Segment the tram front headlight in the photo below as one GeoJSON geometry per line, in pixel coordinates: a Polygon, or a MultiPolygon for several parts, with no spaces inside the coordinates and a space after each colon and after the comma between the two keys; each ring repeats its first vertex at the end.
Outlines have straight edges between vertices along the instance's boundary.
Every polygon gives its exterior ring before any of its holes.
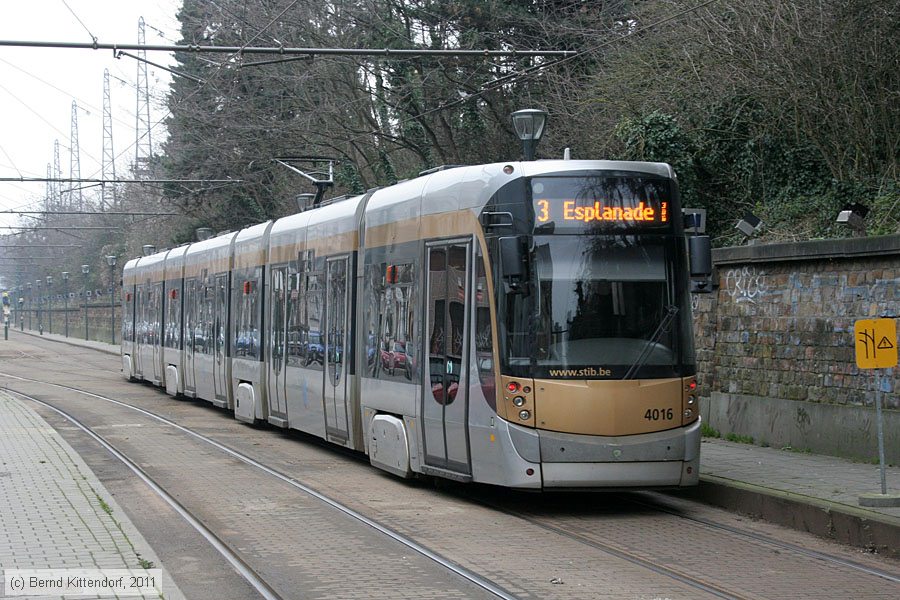
{"type": "Polygon", "coordinates": [[[530,411],[528,410],[521,410],[519,413],[519,418],[522,420],[526,420],[530,419],[531,415],[530,411]]]}
{"type": "Polygon", "coordinates": [[[525,404],[526,400],[523,396],[517,396],[512,399],[513,404],[517,407],[521,407],[525,404]]]}

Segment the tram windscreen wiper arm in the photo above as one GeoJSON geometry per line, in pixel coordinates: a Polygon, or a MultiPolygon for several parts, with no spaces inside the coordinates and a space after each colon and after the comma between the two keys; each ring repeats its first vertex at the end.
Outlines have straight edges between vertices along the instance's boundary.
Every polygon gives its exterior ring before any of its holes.
{"type": "Polygon", "coordinates": [[[649,357],[654,345],[656,344],[663,333],[667,331],[670,325],[678,311],[678,307],[674,305],[667,305],[666,312],[650,339],[648,339],[641,353],[627,371],[623,378],[625,380],[632,379],[637,372],[643,365],[649,357]]]}

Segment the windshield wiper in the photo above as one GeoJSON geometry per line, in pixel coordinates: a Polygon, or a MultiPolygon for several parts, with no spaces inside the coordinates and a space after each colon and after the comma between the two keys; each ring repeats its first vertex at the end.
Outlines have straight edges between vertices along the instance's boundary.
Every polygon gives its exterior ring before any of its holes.
{"type": "Polygon", "coordinates": [[[650,339],[648,340],[641,353],[627,371],[623,378],[625,380],[631,379],[643,365],[649,357],[652,351],[653,347],[668,329],[678,311],[678,307],[674,305],[667,305],[666,312],[650,339]]]}

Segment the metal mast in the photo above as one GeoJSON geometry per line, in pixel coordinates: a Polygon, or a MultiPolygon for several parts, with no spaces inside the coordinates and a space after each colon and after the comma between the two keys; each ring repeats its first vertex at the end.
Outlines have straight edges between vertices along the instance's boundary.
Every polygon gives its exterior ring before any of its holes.
{"type": "MultiPolygon", "coordinates": [[[[57,138],[54,142],[54,150],[53,175],[57,180],[62,179],[60,156],[59,140],[57,138]]],[[[54,184],[53,197],[53,210],[60,210],[63,206],[63,196],[60,184],[58,182],[54,184]]],[[[69,193],[67,190],[66,195],[66,199],[68,201],[69,193]]]]}
{"type": "MultiPolygon", "coordinates": [[[[75,100],[72,101],[71,126],[70,139],[70,178],[76,180],[81,178],[79,136],[78,132],[77,109],[77,104],[75,100]]],[[[70,189],[68,196],[69,199],[68,208],[71,209],[83,210],[83,196],[80,184],[75,184],[70,189]]]]}
{"type": "MultiPolygon", "coordinates": [[[[140,57],[137,61],[137,96],[136,119],[136,134],[134,174],[138,180],[149,176],[149,162],[152,154],[149,91],[146,55],[146,50],[142,49],[138,53],[140,57]]],[[[138,27],[138,45],[145,46],[145,20],[140,16],[138,27]]]]}
{"type": "MultiPolygon", "coordinates": [[[[104,181],[116,179],[115,166],[115,156],[113,146],[113,137],[111,107],[110,82],[108,69],[104,69],[103,96],[103,148],[101,166],[101,179],[104,181]]],[[[101,210],[109,210],[117,207],[116,190],[114,184],[101,183],[101,210]]]]}

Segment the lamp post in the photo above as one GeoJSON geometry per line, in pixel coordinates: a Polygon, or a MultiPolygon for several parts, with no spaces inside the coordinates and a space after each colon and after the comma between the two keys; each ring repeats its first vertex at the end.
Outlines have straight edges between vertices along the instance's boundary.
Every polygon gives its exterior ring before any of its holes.
{"type": "Polygon", "coordinates": [[[108,264],[110,268],[110,295],[111,317],[111,343],[115,346],[115,292],[116,288],[115,283],[115,269],[117,258],[115,255],[108,255],[106,258],[108,264]]]}
{"type": "Polygon", "coordinates": [[[38,278],[35,282],[36,293],[38,297],[37,320],[39,335],[43,335],[42,310],[43,298],[41,292],[42,280],[38,278]]]}
{"type": "Polygon", "coordinates": [[[33,329],[32,328],[32,312],[33,304],[32,285],[30,282],[26,284],[28,303],[27,314],[28,312],[28,320],[29,330],[33,329]]]}
{"type": "Polygon", "coordinates": [[[90,271],[90,266],[85,264],[80,267],[84,276],[83,307],[84,318],[85,326],[85,340],[88,341],[88,321],[87,298],[87,289],[88,275],[90,271]]]}
{"type": "Polygon", "coordinates": [[[52,298],[53,300],[52,289],[53,277],[49,275],[46,278],[48,297],[48,306],[47,310],[48,320],[48,332],[52,335],[52,298]]]}
{"type": "Polygon", "coordinates": [[[511,116],[516,133],[519,138],[523,143],[524,157],[526,161],[534,160],[534,155],[535,149],[543,133],[547,116],[547,112],[536,109],[523,109],[512,113],[511,116]]]}
{"type": "Polygon", "coordinates": [[[63,281],[64,287],[64,292],[63,296],[64,300],[65,328],[65,337],[68,337],[69,333],[69,326],[68,303],[68,286],[69,272],[61,272],[61,276],[63,281]]]}

